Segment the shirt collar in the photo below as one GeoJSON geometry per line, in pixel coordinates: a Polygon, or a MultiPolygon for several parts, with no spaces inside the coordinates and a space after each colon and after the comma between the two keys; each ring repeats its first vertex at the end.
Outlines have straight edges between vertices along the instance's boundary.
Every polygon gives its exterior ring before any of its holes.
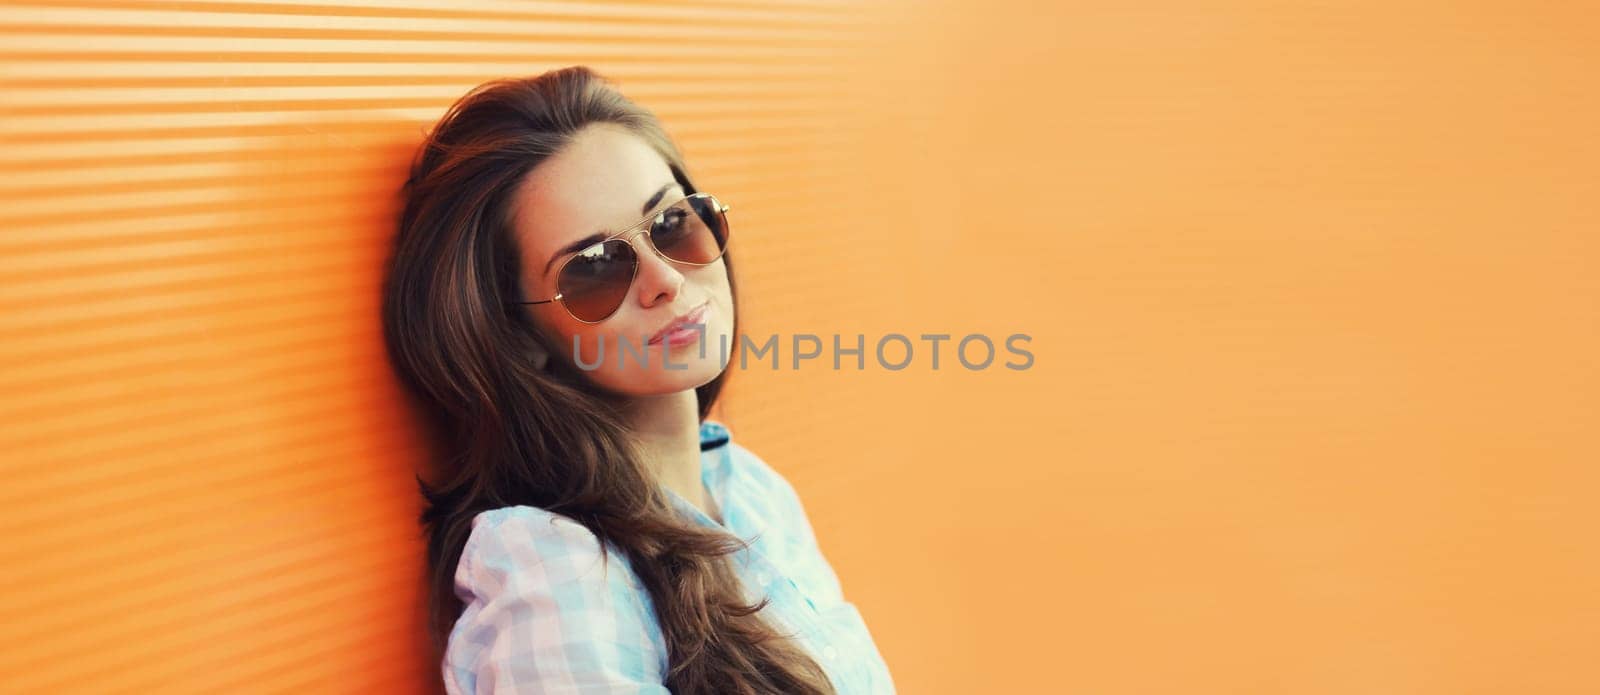
{"type": "Polygon", "coordinates": [[[700,447],[702,452],[708,451],[728,443],[731,437],[726,427],[715,421],[707,420],[702,422],[699,429],[700,447]]]}

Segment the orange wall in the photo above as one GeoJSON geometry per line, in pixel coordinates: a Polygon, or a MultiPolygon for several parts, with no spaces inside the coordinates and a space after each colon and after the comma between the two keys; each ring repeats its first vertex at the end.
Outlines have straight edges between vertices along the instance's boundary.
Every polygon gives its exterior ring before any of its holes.
{"type": "Polygon", "coordinates": [[[1600,21],[1587,7],[1557,3],[1106,3],[1045,9],[1023,2],[876,3],[831,2],[569,5],[353,0],[348,3],[8,3],[0,12],[0,534],[0,692],[425,692],[438,675],[422,644],[414,469],[423,454],[382,360],[376,292],[395,191],[420,132],[466,89],[487,78],[590,63],[664,118],[702,185],[733,204],[746,331],[753,335],[935,333],[1031,334],[1032,369],[966,371],[944,345],[938,372],[922,350],[908,369],[831,372],[829,355],[800,369],[736,374],[721,417],[800,489],[821,541],[905,693],[1585,693],[1600,690],[1600,565],[1596,419],[1600,414],[1599,123],[1600,21]]]}

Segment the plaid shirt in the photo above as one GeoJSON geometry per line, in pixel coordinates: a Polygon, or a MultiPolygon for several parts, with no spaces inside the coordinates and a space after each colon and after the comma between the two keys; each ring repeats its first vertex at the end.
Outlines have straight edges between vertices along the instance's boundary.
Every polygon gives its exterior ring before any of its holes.
{"type": "MultiPolygon", "coordinates": [[[[442,667],[447,694],[666,694],[667,653],[649,594],[638,581],[626,556],[607,545],[604,565],[596,537],[578,522],[533,506],[517,505],[477,514],[455,576],[455,591],[467,606],[451,631],[442,667]]],[[[749,599],[771,598],[761,615],[783,633],[792,635],[822,664],[840,695],[895,693],[890,674],[857,608],[844,598],[838,578],[817,545],[812,527],[792,486],[770,466],[737,443],[722,424],[710,420],[701,424],[702,480],[715,499],[726,525],[721,525],[668,489],[668,494],[680,512],[707,526],[727,530],[752,544],[732,557],[749,599]]]]}

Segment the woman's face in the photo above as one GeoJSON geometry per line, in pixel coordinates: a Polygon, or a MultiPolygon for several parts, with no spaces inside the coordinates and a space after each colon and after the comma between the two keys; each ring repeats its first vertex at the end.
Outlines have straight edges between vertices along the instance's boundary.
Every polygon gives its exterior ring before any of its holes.
{"type": "MultiPolygon", "coordinates": [[[[723,369],[724,355],[734,353],[732,338],[733,306],[725,263],[720,259],[701,267],[670,262],[654,251],[645,232],[630,239],[640,265],[619,309],[597,325],[578,321],[558,302],[526,305],[535,323],[558,342],[559,349],[550,357],[578,367],[574,359],[582,359],[583,372],[596,384],[624,396],[661,395],[695,388],[714,379],[723,369]],[[704,305],[704,337],[682,344],[648,341],[665,327],[704,305]]],[[[598,124],[582,129],[566,147],[531,170],[513,194],[512,223],[521,249],[525,300],[548,299],[558,294],[556,277],[563,262],[577,251],[570,246],[597,234],[607,238],[686,196],[664,159],[645,140],[616,125],[598,124]]]]}

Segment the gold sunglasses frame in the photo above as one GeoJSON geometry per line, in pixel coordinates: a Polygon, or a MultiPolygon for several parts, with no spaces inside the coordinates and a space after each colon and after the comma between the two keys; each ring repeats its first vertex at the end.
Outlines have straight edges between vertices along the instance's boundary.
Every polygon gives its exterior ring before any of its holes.
{"type": "MultiPolygon", "coordinates": [[[[723,215],[726,223],[726,214],[731,208],[713,194],[701,192],[687,195],[668,204],[625,229],[572,253],[561,262],[555,274],[559,289],[559,280],[567,265],[577,257],[590,249],[622,238],[631,248],[633,239],[640,234],[646,234],[647,244],[656,255],[669,262],[694,267],[703,267],[717,262],[727,250],[726,240],[716,258],[704,263],[694,263],[670,258],[663,253],[648,236],[651,224],[660,220],[666,212],[691,199],[698,198],[709,198],[715,205],[718,212],[723,215]]],[[[622,301],[603,317],[592,321],[578,317],[563,300],[563,294],[558,291],[552,298],[539,300],[520,300],[513,303],[522,305],[558,303],[577,321],[587,324],[599,324],[609,319],[622,305],[622,301]]],[[[636,279],[639,266],[638,255],[635,251],[636,256],[627,285],[630,289],[636,279]]],[[[725,224],[725,230],[732,225],[725,224]]],[[[731,241],[731,234],[725,234],[731,241]]]]}

